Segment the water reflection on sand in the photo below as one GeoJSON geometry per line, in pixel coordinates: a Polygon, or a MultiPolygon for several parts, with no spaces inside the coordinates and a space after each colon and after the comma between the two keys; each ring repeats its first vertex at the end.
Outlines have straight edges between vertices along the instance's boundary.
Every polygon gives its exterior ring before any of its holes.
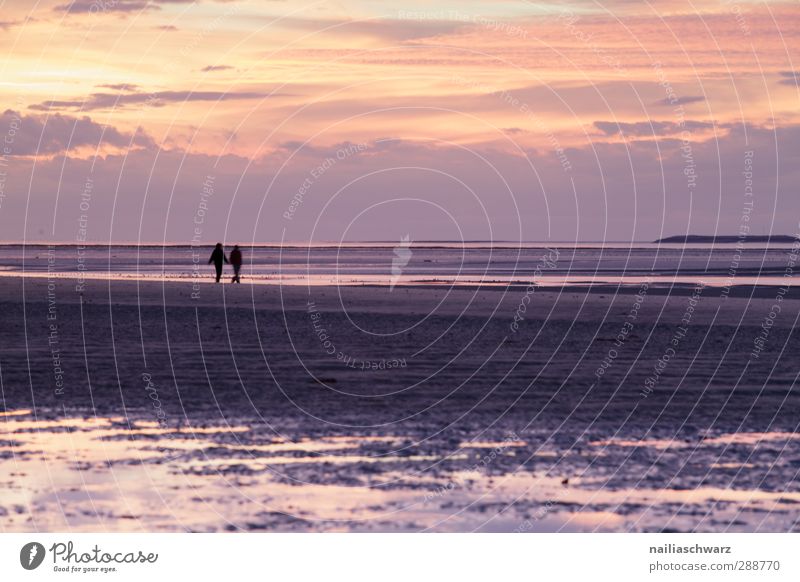
{"type": "MultiPolygon", "coordinates": [[[[601,474],[587,471],[568,480],[527,466],[524,461],[536,458],[548,463],[562,454],[556,449],[531,448],[525,438],[454,443],[449,450],[419,449],[405,436],[337,435],[287,441],[261,425],[238,424],[164,427],[155,422],[116,417],[35,418],[30,410],[0,412],[0,483],[4,491],[0,507],[0,523],[5,531],[55,530],[164,531],[266,530],[271,531],[518,531],[721,530],[792,530],[798,517],[800,492],[703,486],[692,488],[646,488],[632,477],[628,487],[610,486],[601,474]],[[475,465],[487,455],[515,462],[510,465],[475,465]],[[515,471],[498,470],[503,466],[516,466],[515,471]]],[[[583,454],[599,458],[628,453],[631,447],[650,448],[657,452],[682,444],[671,441],[594,440],[583,454]]],[[[743,433],[708,437],[708,445],[758,446],[761,442],[784,443],[796,438],[792,433],[743,433]]],[[[709,466],[709,471],[739,469],[756,461],[732,460],[709,466]]]]}

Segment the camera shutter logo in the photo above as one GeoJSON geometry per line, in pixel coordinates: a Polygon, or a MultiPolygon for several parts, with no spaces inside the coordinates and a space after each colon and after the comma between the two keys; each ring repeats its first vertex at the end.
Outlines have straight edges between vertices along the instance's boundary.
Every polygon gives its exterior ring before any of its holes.
{"type": "Polygon", "coordinates": [[[37,542],[30,542],[23,546],[20,552],[20,562],[23,568],[27,570],[33,570],[40,566],[44,559],[46,551],[43,545],[37,542]]]}

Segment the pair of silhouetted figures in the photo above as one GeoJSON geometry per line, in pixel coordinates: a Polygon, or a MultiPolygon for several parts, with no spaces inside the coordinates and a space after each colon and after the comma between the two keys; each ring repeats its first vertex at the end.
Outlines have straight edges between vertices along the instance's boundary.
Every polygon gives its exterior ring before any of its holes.
{"type": "Polygon", "coordinates": [[[230,259],[226,257],[222,243],[217,243],[208,261],[209,264],[213,263],[216,271],[216,282],[219,283],[222,275],[223,268],[223,264],[231,264],[234,271],[234,275],[231,281],[233,283],[241,283],[240,278],[240,271],[242,264],[242,252],[236,244],[230,254],[230,259]]]}

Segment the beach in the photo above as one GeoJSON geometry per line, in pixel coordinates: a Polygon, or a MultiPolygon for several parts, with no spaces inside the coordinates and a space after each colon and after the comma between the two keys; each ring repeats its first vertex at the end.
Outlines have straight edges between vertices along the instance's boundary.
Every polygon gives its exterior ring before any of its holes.
{"type": "Polygon", "coordinates": [[[13,531],[797,531],[800,505],[797,376],[800,371],[796,326],[800,305],[792,288],[738,286],[731,292],[702,284],[667,288],[647,283],[590,287],[407,285],[239,285],[141,279],[77,279],[6,275],[0,278],[2,411],[0,527],[13,531]]]}
{"type": "Polygon", "coordinates": [[[689,3],[581,2],[238,2],[234,0],[57,0],[4,3],[0,26],[7,53],[0,88],[0,473],[0,579],[111,574],[120,581],[253,577],[395,582],[423,577],[471,582],[524,578],[627,582],[702,573],[703,582],[764,572],[774,582],[800,579],[794,553],[800,525],[800,72],[800,10],[786,1],[689,3]]]}

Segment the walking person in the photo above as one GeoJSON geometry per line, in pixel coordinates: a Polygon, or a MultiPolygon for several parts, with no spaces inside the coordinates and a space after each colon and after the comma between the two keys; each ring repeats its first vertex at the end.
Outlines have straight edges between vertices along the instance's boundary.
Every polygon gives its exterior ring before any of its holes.
{"type": "Polygon", "coordinates": [[[240,271],[242,264],[242,253],[238,245],[235,245],[230,254],[230,263],[232,266],[234,271],[234,275],[231,282],[234,283],[241,283],[240,278],[240,271]]]}
{"type": "Polygon", "coordinates": [[[219,283],[221,278],[223,267],[223,263],[229,263],[228,259],[225,255],[222,243],[217,243],[209,259],[208,264],[214,263],[216,274],[216,283],[219,283]]]}

